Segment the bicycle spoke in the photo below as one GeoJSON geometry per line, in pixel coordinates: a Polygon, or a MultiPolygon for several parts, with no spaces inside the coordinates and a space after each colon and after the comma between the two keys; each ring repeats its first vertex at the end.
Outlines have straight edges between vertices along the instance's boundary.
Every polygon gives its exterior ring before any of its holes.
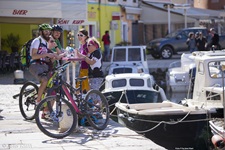
{"type": "Polygon", "coordinates": [[[107,127],[109,119],[109,112],[108,103],[103,94],[102,93],[96,90],[90,90],[86,96],[85,100],[88,102],[86,106],[87,115],[87,119],[91,126],[96,129],[101,130],[105,129],[107,127]]]}
{"type": "Polygon", "coordinates": [[[28,82],[24,84],[21,90],[19,100],[19,104],[20,110],[22,115],[25,119],[30,120],[34,119],[35,110],[36,106],[35,101],[37,97],[38,87],[35,83],[31,82],[28,82]]]}
{"type": "Polygon", "coordinates": [[[56,96],[49,96],[42,100],[41,102],[37,107],[36,113],[35,116],[36,122],[40,130],[45,134],[51,137],[56,138],[62,138],[72,133],[75,128],[77,121],[77,116],[72,106],[68,101],[64,100],[56,101],[56,96]],[[43,111],[39,109],[44,108],[43,111]]]}

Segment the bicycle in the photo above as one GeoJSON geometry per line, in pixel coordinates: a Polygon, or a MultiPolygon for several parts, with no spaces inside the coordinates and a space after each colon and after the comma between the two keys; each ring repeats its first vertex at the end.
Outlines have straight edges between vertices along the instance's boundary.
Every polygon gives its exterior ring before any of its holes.
{"type": "Polygon", "coordinates": [[[109,109],[107,100],[101,92],[97,90],[89,90],[85,96],[82,90],[82,81],[86,79],[86,77],[78,78],[75,80],[80,83],[78,88],[73,87],[62,79],[62,74],[66,69],[66,68],[70,62],[68,62],[60,66],[55,72],[53,79],[55,84],[53,86],[56,90],[56,95],[52,96],[48,96],[39,103],[36,109],[35,113],[35,117],[36,123],[39,129],[45,134],[50,137],[57,138],[63,138],[71,134],[75,128],[78,122],[78,116],[86,119],[89,124],[94,128],[98,130],[102,130],[106,128],[108,124],[109,120],[109,109]],[[48,117],[43,117],[44,111],[46,107],[48,111],[48,117]]]}
{"type": "MultiPolygon", "coordinates": [[[[38,95],[38,91],[39,87],[38,86],[35,82],[31,81],[28,81],[24,83],[21,89],[19,94],[14,95],[13,97],[15,100],[18,96],[19,98],[19,108],[21,113],[25,120],[33,120],[34,118],[36,106],[36,100],[38,95]]],[[[51,94],[53,92],[52,85],[53,87],[53,82],[54,74],[48,81],[46,88],[46,89],[42,95],[42,99],[46,96],[51,94]]],[[[40,74],[41,75],[45,75],[52,72],[53,71],[47,71],[40,74]]],[[[56,67],[55,69],[57,69],[56,67]]]]}

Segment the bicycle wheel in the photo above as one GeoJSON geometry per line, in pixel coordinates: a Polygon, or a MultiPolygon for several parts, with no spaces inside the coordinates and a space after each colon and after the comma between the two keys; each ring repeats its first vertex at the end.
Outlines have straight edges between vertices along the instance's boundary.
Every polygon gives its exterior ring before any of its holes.
{"type": "Polygon", "coordinates": [[[64,99],[54,95],[55,96],[49,96],[42,100],[38,105],[36,109],[35,116],[36,123],[39,129],[46,135],[50,137],[56,138],[60,139],[65,137],[72,133],[75,128],[77,124],[77,115],[71,103],[64,99]]]}
{"type": "Polygon", "coordinates": [[[35,109],[36,105],[36,101],[38,90],[38,86],[33,82],[29,81],[27,82],[22,86],[19,97],[19,105],[20,111],[22,115],[26,120],[30,120],[34,119],[35,109]]]}
{"type": "Polygon", "coordinates": [[[108,124],[109,120],[110,113],[109,110],[108,103],[106,99],[102,93],[100,91],[96,90],[90,90],[87,94],[85,98],[86,103],[87,101],[86,109],[88,113],[86,117],[87,117],[88,123],[94,128],[98,130],[102,130],[106,128],[108,124]]]}

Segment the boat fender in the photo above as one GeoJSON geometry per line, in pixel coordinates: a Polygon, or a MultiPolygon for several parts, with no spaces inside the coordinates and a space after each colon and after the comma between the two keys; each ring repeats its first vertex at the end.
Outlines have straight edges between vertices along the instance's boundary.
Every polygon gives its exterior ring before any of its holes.
{"type": "Polygon", "coordinates": [[[213,135],[213,138],[212,136],[211,140],[214,146],[221,149],[224,148],[225,145],[224,140],[221,136],[217,135],[213,135]]]}

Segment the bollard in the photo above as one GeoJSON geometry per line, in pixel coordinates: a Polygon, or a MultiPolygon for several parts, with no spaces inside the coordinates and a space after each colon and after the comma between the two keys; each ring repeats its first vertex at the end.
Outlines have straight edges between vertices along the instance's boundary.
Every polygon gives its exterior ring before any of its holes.
{"type": "Polygon", "coordinates": [[[24,78],[24,72],[21,70],[18,70],[14,71],[14,84],[23,84],[26,80],[24,78]]]}

